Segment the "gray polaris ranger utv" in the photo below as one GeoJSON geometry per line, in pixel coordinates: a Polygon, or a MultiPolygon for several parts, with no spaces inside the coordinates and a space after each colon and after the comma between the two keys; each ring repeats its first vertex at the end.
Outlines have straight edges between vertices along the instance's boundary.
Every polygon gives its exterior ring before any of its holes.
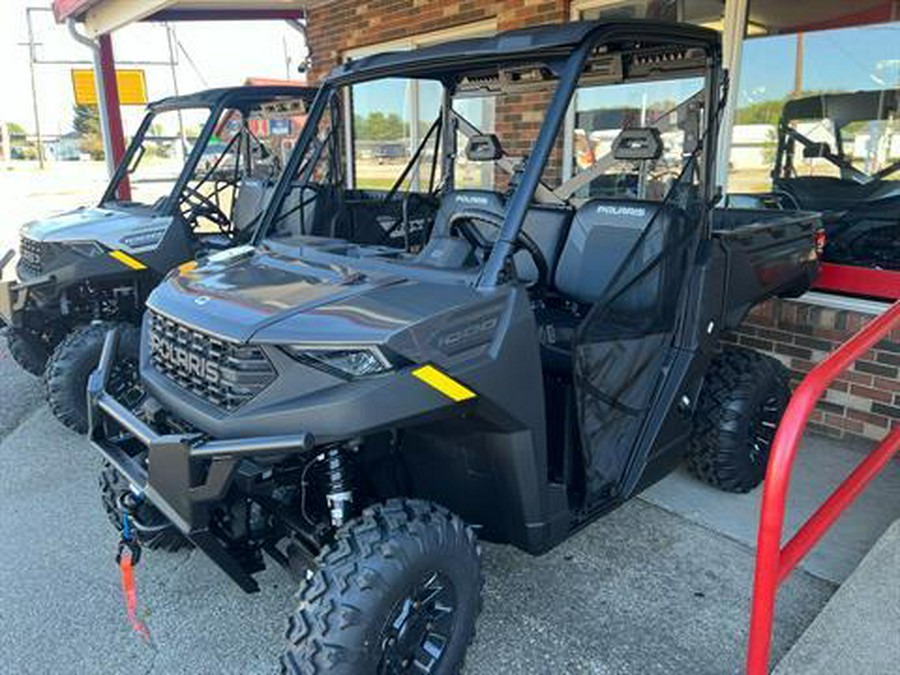
{"type": "MultiPolygon", "coordinates": [[[[21,367],[36,375],[44,375],[51,409],[63,423],[79,432],[88,430],[84,394],[90,371],[96,366],[104,335],[114,323],[122,325],[123,348],[130,346],[136,357],[139,325],[147,295],[169,269],[202,254],[248,240],[290,147],[292,125],[298,129],[316,90],[290,86],[221,88],[151,103],[148,111],[98,205],[26,224],[21,229],[20,257],[16,269],[16,279],[0,283],[0,317],[5,324],[10,352],[21,367]],[[280,124],[281,135],[271,133],[270,124],[280,124]],[[189,130],[179,137],[178,127],[189,130]]],[[[123,361],[118,368],[123,384],[134,362],[123,361]]],[[[7,254],[0,269],[12,258],[7,254]]]]}
{"type": "Polygon", "coordinates": [[[125,531],[122,546],[192,543],[246,591],[258,590],[253,575],[270,559],[297,574],[299,603],[290,617],[282,670],[293,673],[455,673],[460,668],[481,604],[480,538],[540,554],[665,475],[686,457],[698,476],[726,490],[748,491],[763,478],[768,449],[789,392],[781,364],[754,352],[719,348],[720,334],[738,325],[753,304],[775,295],[804,293],[818,269],[816,214],[783,211],[717,210],[714,151],[725,80],[715,31],[646,21],[547,26],[354,61],[334,71],[321,88],[301,137],[252,243],[210,256],[193,269],[172,271],[147,300],[139,362],[145,398],[135,406],[114,397],[106,386],[116,362],[116,332],[111,332],[89,386],[92,443],[108,463],[100,482],[111,521],[125,531]],[[418,97],[419,133],[391,185],[365,128],[374,103],[404,101],[395,91],[418,97]],[[550,159],[575,139],[591,142],[568,167],[550,159]]]}

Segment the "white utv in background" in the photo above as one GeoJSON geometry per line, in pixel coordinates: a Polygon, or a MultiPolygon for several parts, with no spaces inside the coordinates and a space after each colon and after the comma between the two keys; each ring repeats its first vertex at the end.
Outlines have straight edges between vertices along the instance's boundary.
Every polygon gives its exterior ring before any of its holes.
{"type": "MultiPolygon", "coordinates": [[[[292,85],[214,89],[152,103],[98,205],[24,224],[20,231],[20,254],[14,279],[0,282],[0,318],[5,324],[9,349],[16,362],[30,373],[45,377],[48,399],[54,413],[66,426],[83,433],[87,428],[84,393],[89,373],[96,366],[105,333],[114,324],[122,327],[124,353],[115,378],[125,388],[136,372],[137,334],[147,295],[169,269],[203,255],[250,239],[289,148],[286,137],[263,135],[270,119],[286,120],[299,127],[316,90],[292,85]],[[189,149],[187,138],[176,135],[175,122],[188,118],[202,121],[189,149]],[[135,199],[122,199],[127,184],[135,194],[135,199]],[[187,156],[179,162],[179,146],[187,156]]],[[[12,258],[11,252],[3,257],[0,273],[12,258]]]]}

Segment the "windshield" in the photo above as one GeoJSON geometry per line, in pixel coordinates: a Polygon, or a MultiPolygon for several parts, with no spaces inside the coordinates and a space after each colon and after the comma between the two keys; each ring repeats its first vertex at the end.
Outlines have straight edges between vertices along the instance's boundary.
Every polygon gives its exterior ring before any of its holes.
{"type": "Polygon", "coordinates": [[[572,174],[585,181],[574,193],[579,199],[596,197],[661,201],[668,193],[674,181],[682,171],[685,154],[692,151],[696,143],[700,117],[690,118],[702,101],[704,82],[702,78],[688,78],[679,80],[633,83],[614,86],[587,86],[579,88],[575,98],[572,164],[572,174]],[[659,158],[637,161],[615,157],[614,145],[626,129],[653,129],[658,132],[662,145],[659,158]]]}
{"type": "Polygon", "coordinates": [[[900,180],[900,119],[892,115],[885,119],[861,119],[840,123],[828,118],[792,120],[782,126],[784,161],[784,177],[829,177],[866,183],[876,180],[900,180]]]}
{"type": "MultiPolygon", "coordinates": [[[[446,189],[481,189],[505,197],[521,171],[541,129],[552,88],[525,93],[462,92],[451,98],[450,121],[456,133],[444,134],[440,102],[445,93],[439,83],[391,78],[328,91],[314,135],[302,151],[285,201],[270,225],[268,236],[280,238],[314,235],[355,237],[356,242],[403,245],[403,233],[395,229],[403,201],[435,199],[446,189]],[[498,143],[496,156],[471,153],[471,143],[491,135],[498,143]],[[359,221],[359,209],[341,210],[368,202],[383,230],[359,221]],[[522,112],[523,102],[531,109],[522,112]]],[[[704,78],[690,77],[661,81],[607,85],[583,83],[574,96],[570,126],[557,139],[557,155],[568,151],[569,167],[550,162],[544,169],[536,200],[574,207],[588,198],[644,199],[658,202],[665,198],[697,144],[703,117],[704,78]],[[616,141],[628,130],[651,134],[660,144],[659,154],[650,158],[615,154],[616,141]]]]}
{"type": "MultiPolygon", "coordinates": [[[[131,142],[134,147],[130,149],[130,163],[126,174],[131,185],[132,201],[149,207],[169,196],[185,165],[186,158],[208,120],[211,112],[208,108],[196,108],[162,111],[147,118],[131,142]]],[[[115,194],[121,180],[112,183],[107,194],[115,194]]]]}
{"type": "Polygon", "coordinates": [[[202,234],[249,235],[256,224],[306,119],[306,101],[291,95],[279,95],[237,108],[226,107],[213,114],[209,109],[183,109],[161,112],[146,119],[129,150],[127,164],[108,190],[104,201],[110,201],[122,179],[127,176],[131,184],[132,199],[121,206],[141,205],[169,213],[178,212],[193,232],[202,234]],[[181,185],[178,194],[172,193],[176,185],[181,185]]]}
{"type": "MultiPolygon", "coordinates": [[[[301,246],[311,255],[320,253],[475,271],[491,257],[504,227],[524,228],[525,235],[512,240],[515,251],[529,246],[531,258],[541,258],[531,276],[546,277],[557,252],[555,245],[575,212],[594,200],[662,202],[680,185],[678,208],[701,198],[701,177],[706,166],[702,138],[709,123],[706,60],[701,50],[657,51],[649,59],[618,62],[609,52],[594,52],[577,81],[564,118],[550,119],[550,111],[560,83],[555,69],[540,63],[514,63],[457,73],[454,80],[392,77],[339,86],[325,85],[312,113],[305,138],[283,179],[284,189],[268,210],[257,239],[292,247],[301,246]],[[514,225],[507,222],[507,213],[525,181],[532,180],[537,179],[524,220],[514,225]],[[437,239],[466,240],[455,259],[438,260],[446,251],[432,252],[437,239]],[[555,132],[555,142],[546,157],[537,159],[535,152],[555,132]],[[626,68],[639,75],[632,82],[622,73],[626,68]],[[461,213],[478,224],[459,224],[461,213]],[[664,74],[655,64],[666,62],[664,74]]],[[[603,206],[604,213],[625,213],[620,205],[603,206]]],[[[652,213],[643,207],[629,212],[652,213]]]]}

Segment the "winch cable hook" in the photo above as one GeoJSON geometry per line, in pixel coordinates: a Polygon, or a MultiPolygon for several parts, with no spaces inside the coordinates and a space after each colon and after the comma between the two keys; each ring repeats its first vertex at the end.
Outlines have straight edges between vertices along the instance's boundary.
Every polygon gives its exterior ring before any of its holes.
{"type": "Polygon", "coordinates": [[[143,641],[148,644],[152,643],[150,632],[146,624],[138,615],[138,602],[134,571],[141,558],[141,546],[133,534],[128,511],[123,511],[122,534],[118,547],[116,561],[120,569],[122,593],[126,608],[127,619],[133,631],[140,636],[143,641]]]}

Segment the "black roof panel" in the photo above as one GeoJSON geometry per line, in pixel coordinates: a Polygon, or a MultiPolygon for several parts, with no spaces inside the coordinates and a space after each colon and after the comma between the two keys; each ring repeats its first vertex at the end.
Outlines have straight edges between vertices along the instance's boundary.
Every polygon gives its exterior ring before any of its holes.
{"type": "Polygon", "coordinates": [[[782,117],[783,121],[832,119],[839,127],[854,121],[866,121],[886,119],[891,111],[897,113],[900,100],[900,90],[875,90],[840,93],[827,93],[788,101],[783,108],[782,117]]]}
{"type": "Polygon", "coordinates": [[[286,97],[300,97],[308,102],[312,101],[318,91],[316,87],[285,85],[265,85],[261,86],[247,85],[246,86],[215,88],[184,95],[167,97],[153,102],[147,106],[150,111],[155,112],[196,107],[213,107],[219,105],[237,106],[265,102],[269,100],[286,97]]]}
{"type": "Polygon", "coordinates": [[[461,71],[484,62],[528,59],[532,57],[566,56],[586,39],[607,36],[610,40],[643,38],[676,43],[694,43],[716,48],[720,43],[719,34],[714,30],[687,24],[639,20],[613,22],[583,21],[544,25],[502,32],[486,37],[465,39],[442,43],[410,51],[389,51],[347,62],[333,69],[328,78],[329,82],[339,84],[395,74],[412,75],[435,78],[461,71]]]}

